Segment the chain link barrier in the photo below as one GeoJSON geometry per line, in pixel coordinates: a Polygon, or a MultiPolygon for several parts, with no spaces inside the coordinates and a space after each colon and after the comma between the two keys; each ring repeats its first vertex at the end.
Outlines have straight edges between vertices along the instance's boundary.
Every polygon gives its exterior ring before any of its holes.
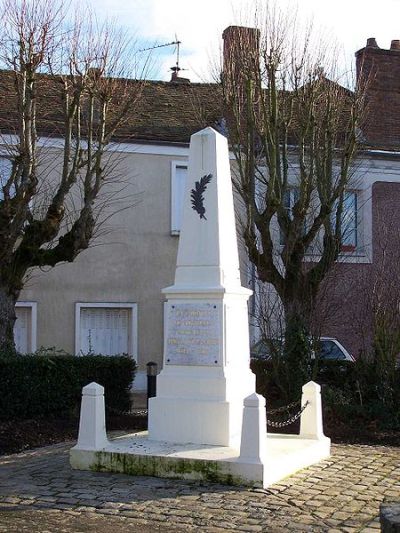
{"type": "Polygon", "coordinates": [[[128,416],[143,416],[148,414],[148,410],[146,409],[140,409],[132,408],[132,410],[126,411],[122,411],[115,408],[109,406],[105,406],[106,411],[117,415],[128,416]]]}
{"type": "Polygon", "coordinates": [[[277,408],[271,410],[267,410],[266,414],[269,415],[274,414],[280,412],[286,411],[295,406],[299,404],[300,404],[300,400],[297,400],[287,405],[277,408]]]}
{"type": "MultiPolygon", "coordinates": [[[[303,412],[309,404],[309,401],[305,401],[307,402],[301,407],[299,411],[290,417],[286,420],[282,421],[272,421],[267,418],[267,425],[274,428],[280,428],[291,425],[297,420],[298,420],[303,412]]],[[[302,402],[299,400],[297,401],[282,407],[268,411],[267,410],[267,415],[276,413],[286,411],[302,402]]]]}
{"type": "MultiPolygon", "coordinates": [[[[280,428],[288,426],[292,424],[297,420],[298,420],[303,412],[309,404],[309,400],[302,406],[298,412],[291,416],[287,420],[281,421],[273,421],[268,419],[269,415],[283,412],[288,411],[295,406],[302,402],[298,400],[285,406],[270,410],[266,411],[267,417],[267,426],[275,428],[280,428]]],[[[106,405],[106,411],[119,415],[128,416],[144,416],[148,414],[148,409],[140,409],[128,411],[121,411],[106,405]]]]}

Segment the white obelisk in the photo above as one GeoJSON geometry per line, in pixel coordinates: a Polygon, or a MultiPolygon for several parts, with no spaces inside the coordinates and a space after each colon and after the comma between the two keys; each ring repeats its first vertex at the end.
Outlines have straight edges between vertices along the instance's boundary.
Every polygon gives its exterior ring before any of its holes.
{"type": "Polygon", "coordinates": [[[241,286],[234,210],[227,140],[211,128],[207,128],[191,136],[188,176],[184,196],[184,209],[174,285],[163,290],[167,299],[164,332],[164,354],[163,369],[157,380],[157,397],[149,400],[149,439],[168,442],[219,445],[240,448],[243,406],[244,398],[255,392],[255,379],[249,368],[249,342],[247,301],[252,292],[241,286]]]}

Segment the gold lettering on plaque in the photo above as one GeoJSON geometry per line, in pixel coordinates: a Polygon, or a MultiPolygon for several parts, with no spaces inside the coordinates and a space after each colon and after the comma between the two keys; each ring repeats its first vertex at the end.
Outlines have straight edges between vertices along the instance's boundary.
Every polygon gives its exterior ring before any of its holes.
{"type": "Polygon", "coordinates": [[[220,350],[222,333],[220,329],[221,320],[220,317],[220,304],[216,304],[211,303],[169,304],[168,308],[166,342],[165,350],[166,358],[166,364],[181,365],[207,365],[214,366],[221,364],[220,357],[220,350]]]}

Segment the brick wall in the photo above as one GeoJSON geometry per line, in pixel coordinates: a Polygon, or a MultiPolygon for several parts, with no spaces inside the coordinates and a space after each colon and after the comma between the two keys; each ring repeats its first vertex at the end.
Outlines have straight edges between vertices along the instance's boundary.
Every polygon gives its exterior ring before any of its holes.
{"type": "Polygon", "coordinates": [[[372,188],[372,244],[373,254],[371,264],[338,263],[327,278],[322,288],[317,314],[322,322],[321,327],[323,335],[337,337],[354,356],[370,349],[373,335],[373,308],[379,305],[383,306],[396,321],[400,311],[400,183],[376,182],[372,188]]]}
{"type": "Polygon", "coordinates": [[[366,83],[366,98],[367,108],[362,131],[368,145],[391,148],[400,146],[400,41],[393,41],[389,50],[379,48],[374,39],[368,39],[366,47],[356,52],[356,66],[358,83],[366,83]]]}

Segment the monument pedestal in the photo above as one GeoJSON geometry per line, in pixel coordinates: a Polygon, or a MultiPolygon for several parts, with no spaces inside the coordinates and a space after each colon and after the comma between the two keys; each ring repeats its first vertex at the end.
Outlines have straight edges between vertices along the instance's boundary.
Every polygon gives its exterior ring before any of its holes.
{"type": "Polygon", "coordinates": [[[167,295],[165,337],[164,367],[157,379],[157,397],[149,399],[149,439],[169,442],[206,444],[239,448],[241,436],[243,405],[244,398],[255,391],[255,375],[250,371],[248,356],[249,344],[248,331],[242,324],[247,324],[248,316],[247,301],[251,291],[242,288],[231,294],[221,288],[218,292],[196,293],[170,293],[168,288],[164,291],[167,295]]]}
{"type": "MultiPolygon", "coordinates": [[[[301,416],[301,426],[300,435],[266,434],[265,399],[253,393],[244,400],[242,441],[239,449],[235,447],[171,442],[150,439],[147,432],[136,433],[118,438],[110,442],[105,439],[97,442],[97,446],[93,447],[93,439],[86,440],[80,436],[78,443],[70,452],[70,460],[72,468],[108,472],[117,472],[133,475],[147,475],[160,477],[209,481],[234,485],[256,486],[265,488],[299,470],[328,457],[330,453],[330,439],[323,435],[322,428],[320,386],[312,382],[303,386],[302,405],[308,404],[301,416]]],[[[95,403],[103,410],[101,404],[105,399],[99,386],[93,393],[98,396],[88,402],[85,396],[82,405],[81,420],[85,420],[91,413],[91,404],[95,403]]],[[[97,417],[93,435],[102,434],[104,422],[101,417],[97,417]]]]}
{"type": "Polygon", "coordinates": [[[183,479],[243,486],[266,488],[303,468],[329,457],[330,440],[326,438],[321,441],[303,438],[297,435],[268,435],[264,462],[255,462],[248,459],[241,459],[238,450],[230,447],[190,444],[180,444],[151,440],[146,431],[117,438],[103,449],[96,452],[92,450],[85,451],[72,449],[70,453],[71,466],[76,469],[119,473],[142,476],[154,476],[164,478],[183,479]]]}

